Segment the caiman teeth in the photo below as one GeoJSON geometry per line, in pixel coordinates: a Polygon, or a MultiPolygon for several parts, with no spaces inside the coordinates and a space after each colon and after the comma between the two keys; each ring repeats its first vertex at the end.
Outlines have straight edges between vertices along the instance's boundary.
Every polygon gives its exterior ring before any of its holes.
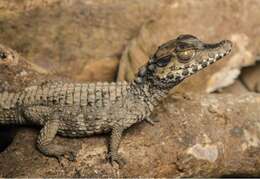
{"type": "Polygon", "coordinates": [[[193,67],[189,67],[191,68],[188,68],[189,73],[192,74],[195,72],[196,72],[196,70],[194,71],[193,67]]]}
{"type": "MultiPolygon", "coordinates": [[[[181,76],[185,77],[191,75],[204,68],[205,68],[211,64],[215,63],[217,61],[227,55],[231,52],[231,49],[228,50],[223,52],[215,53],[212,52],[208,53],[208,58],[206,59],[201,59],[198,63],[197,65],[193,64],[188,65],[188,64],[181,66],[175,67],[176,72],[180,72],[181,76]]],[[[175,73],[174,78],[176,78],[176,74],[175,73]]],[[[172,77],[168,75],[167,77],[172,77]]]]}
{"type": "Polygon", "coordinates": [[[210,63],[208,64],[212,64],[216,61],[213,59],[209,58],[208,62],[210,63]]]}

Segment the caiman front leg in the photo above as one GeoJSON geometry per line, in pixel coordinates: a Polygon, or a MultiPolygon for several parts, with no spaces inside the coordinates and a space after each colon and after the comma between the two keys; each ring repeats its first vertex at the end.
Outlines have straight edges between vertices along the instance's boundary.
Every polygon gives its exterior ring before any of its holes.
{"type": "Polygon", "coordinates": [[[41,130],[37,140],[37,147],[44,155],[54,157],[58,159],[60,162],[61,157],[67,155],[69,160],[75,160],[75,153],[68,147],[63,146],[55,144],[52,143],[56,135],[59,128],[59,125],[60,121],[56,118],[58,117],[53,117],[57,119],[55,119],[47,121],[41,130]]]}
{"type": "Polygon", "coordinates": [[[124,129],[124,127],[120,125],[115,125],[112,129],[110,141],[109,152],[108,156],[112,165],[115,161],[119,166],[119,168],[122,168],[124,164],[126,164],[125,158],[124,160],[118,153],[119,146],[121,141],[121,139],[124,129]]]}

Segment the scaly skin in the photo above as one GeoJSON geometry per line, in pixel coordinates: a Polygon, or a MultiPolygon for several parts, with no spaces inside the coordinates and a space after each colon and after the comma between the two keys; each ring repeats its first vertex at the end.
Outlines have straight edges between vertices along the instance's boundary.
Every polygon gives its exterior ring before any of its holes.
{"type": "MultiPolygon", "coordinates": [[[[154,55],[145,66],[140,69],[135,80],[131,82],[78,84],[59,82],[55,82],[29,87],[19,93],[4,93],[0,94],[0,124],[33,124],[43,126],[37,140],[37,148],[45,155],[59,158],[65,155],[75,155],[72,149],[51,143],[57,134],[64,136],[75,137],[83,137],[101,133],[111,132],[110,150],[108,155],[112,163],[116,162],[121,166],[125,163],[123,158],[118,153],[118,149],[123,131],[130,126],[143,120],[154,123],[149,117],[154,108],[163,98],[167,96],[168,91],[189,76],[215,62],[230,52],[232,45],[230,41],[225,41],[215,44],[206,44],[202,42],[195,37],[190,35],[182,35],[175,39],[170,41],[160,46],[154,55]]],[[[5,55],[3,53],[0,57],[5,55]]]]}

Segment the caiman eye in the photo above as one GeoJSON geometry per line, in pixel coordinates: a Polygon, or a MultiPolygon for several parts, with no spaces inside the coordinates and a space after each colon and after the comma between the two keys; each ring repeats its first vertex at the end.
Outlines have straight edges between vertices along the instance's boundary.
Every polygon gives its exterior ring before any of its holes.
{"type": "Polygon", "coordinates": [[[164,57],[158,60],[156,64],[160,67],[164,67],[168,65],[168,64],[171,60],[171,56],[168,56],[164,57]]]}
{"type": "Polygon", "coordinates": [[[182,62],[187,62],[194,56],[195,52],[194,50],[184,50],[186,51],[181,51],[177,52],[178,59],[182,62]]]}

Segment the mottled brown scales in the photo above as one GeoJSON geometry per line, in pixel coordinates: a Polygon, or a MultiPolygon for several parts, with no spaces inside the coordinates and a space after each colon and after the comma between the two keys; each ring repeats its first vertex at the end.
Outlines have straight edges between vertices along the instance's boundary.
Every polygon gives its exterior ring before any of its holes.
{"type": "Polygon", "coordinates": [[[155,123],[149,117],[155,106],[167,95],[168,91],[189,76],[215,62],[230,52],[232,43],[229,41],[224,41],[214,44],[205,44],[195,37],[190,35],[182,35],[175,39],[170,41],[160,46],[154,55],[145,66],[140,69],[135,80],[129,83],[124,82],[112,83],[103,82],[91,83],[78,83],[50,82],[36,86],[29,87],[18,93],[10,93],[6,92],[0,93],[0,124],[32,124],[42,126],[40,133],[37,140],[37,148],[45,155],[59,158],[65,155],[69,155],[71,160],[75,154],[72,149],[65,146],[61,146],[53,144],[53,140],[57,134],[70,137],[83,137],[101,133],[111,132],[111,137],[109,155],[111,162],[116,162],[121,166],[125,163],[124,159],[118,154],[118,150],[122,134],[125,129],[138,122],[145,120],[151,123],[155,123]]]}

